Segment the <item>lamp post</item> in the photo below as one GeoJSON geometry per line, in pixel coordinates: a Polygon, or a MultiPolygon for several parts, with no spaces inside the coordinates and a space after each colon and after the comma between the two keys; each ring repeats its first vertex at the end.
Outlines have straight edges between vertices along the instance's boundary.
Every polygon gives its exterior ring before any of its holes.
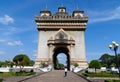
{"type": "Polygon", "coordinates": [[[109,48],[114,51],[116,59],[116,65],[118,69],[119,73],[118,72],[119,75],[119,79],[120,77],[120,69],[118,59],[117,50],[119,46],[119,44],[114,41],[111,42],[113,43],[109,45],[109,48]]]}

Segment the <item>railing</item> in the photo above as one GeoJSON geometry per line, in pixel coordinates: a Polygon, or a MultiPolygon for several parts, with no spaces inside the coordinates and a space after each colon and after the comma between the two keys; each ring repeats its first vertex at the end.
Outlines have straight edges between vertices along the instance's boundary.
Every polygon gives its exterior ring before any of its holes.
{"type": "Polygon", "coordinates": [[[46,16],[40,17],[42,16],[37,16],[36,15],[35,20],[88,20],[88,17],[87,16],[81,17],[60,17],[62,16],[58,17],[50,16],[46,16]]]}

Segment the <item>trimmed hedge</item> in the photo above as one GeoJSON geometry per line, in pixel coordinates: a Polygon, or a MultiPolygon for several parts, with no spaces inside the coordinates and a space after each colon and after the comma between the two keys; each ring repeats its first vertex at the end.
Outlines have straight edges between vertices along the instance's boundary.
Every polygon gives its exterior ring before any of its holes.
{"type": "Polygon", "coordinates": [[[105,82],[120,82],[120,80],[105,80],[105,82]]]}
{"type": "Polygon", "coordinates": [[[84,73],[86,72],[82,73],[84,76],[89,77],[119,77],[119,75],[118,74],[114,74],[105,72],[97,73],[84,73]]]}

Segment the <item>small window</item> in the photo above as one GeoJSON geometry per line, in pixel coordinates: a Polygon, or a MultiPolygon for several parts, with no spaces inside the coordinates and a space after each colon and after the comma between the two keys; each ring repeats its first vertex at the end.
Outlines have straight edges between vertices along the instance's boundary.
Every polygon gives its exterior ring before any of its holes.
{"type": "Polygon", "coordinates": [[[62,12],[65,10],[61,9],[61,13],[62,12]]]}
{"type": "Polygon", "coordinates": [[[59,12],[65,12],[65,9],[60,9],[59,12]]]}

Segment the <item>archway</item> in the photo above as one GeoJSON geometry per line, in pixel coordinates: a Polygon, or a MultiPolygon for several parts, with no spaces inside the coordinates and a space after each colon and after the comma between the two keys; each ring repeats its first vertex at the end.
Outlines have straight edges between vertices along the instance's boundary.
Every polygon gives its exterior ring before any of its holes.
{"type": "Polygon", "coordinates": [[[59,47],[54,49],[53,59],[53,63],[54,69],[59,69],[57,65],[58,60],[57,57],[60,53],[64,53],[62,54],[66,55],[66,63],[65,65],[69,71],[70,69],[70,55],[67,53],[69,52],[67,48],[65,47],[59,47]]]}

